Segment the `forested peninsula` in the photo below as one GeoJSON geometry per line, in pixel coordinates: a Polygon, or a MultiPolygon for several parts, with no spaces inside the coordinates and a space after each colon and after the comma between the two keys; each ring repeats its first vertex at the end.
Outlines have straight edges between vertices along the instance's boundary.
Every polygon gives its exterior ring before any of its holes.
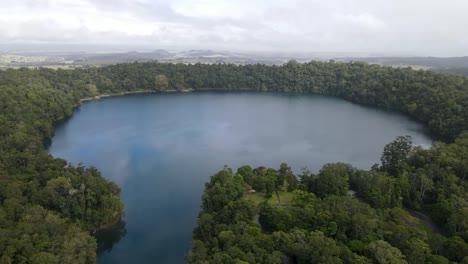
{"type": "Polygon", "coordinates": [[[358,170],[345,164],[326,164],[317,175],[305,170],[298,178],[285,163],[279,170],[264,168],[252,170],[245,166],[234,173],[228,168],[216,174],[207,185],[192,248],[186,259],[192,263],[278,263],[282,261],[338,263],[424,263],[467,262],[468,216],[467,193],[468,151],[468,82],[465,78],[403,68],[384,67],[362,63],[311,62],[301,64],[291,61],[281,66],[217,64],[173,64],[153,62],[120,64],[97,68],[68,70],[26,69],[0,71],[0,263],[95,263],[96,242],[91,234],[119,219],[124,208],[119,198],[120,189],[117,185],[104,179],[94,167],[73,166],[48,154],[45,149],[53,134],[54,124],[69,117],[83,99],[105,94],[118,94],[137,91],[198,90],[242,90],[308,93],[335,96],[357,103],[402,112],[422,122],[446,143],[436,143],[429,151],[412,147],[408,138],[402,137],[387,146],[382,157],[383,164],[368,171],[358,170]],[[408,215],[403,207],[427,213],[441,228],[441,234],[433,234],[408,215]],[[267,197],[287,192],[292,198],[287,204],[270,204],[249,198],[245,190],[251,187],[258,189],[258,193],[267,197]],[[349,188],[356,190],[359,199],[346,195],[349,188]],[[254,222],[257,214],[263,229],[254,222]]]}

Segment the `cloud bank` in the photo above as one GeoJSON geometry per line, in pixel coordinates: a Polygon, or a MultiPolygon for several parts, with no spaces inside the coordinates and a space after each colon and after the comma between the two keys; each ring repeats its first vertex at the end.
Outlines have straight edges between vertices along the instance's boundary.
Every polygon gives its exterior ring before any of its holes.
{"type": "Polygon", "coordinates": [[[174,49],[217,49],[239,51],[345,52],[380,53],[410,55],[457,56],[468,55],[468,34],[465,34],[468,27],[468,1],[464,0],[384,0],[242,0],[232,1],[210,0],[23,0],[3,0],[0,9],[0,43],[10,45],[21,43],[64,44],[117,45],[140,47],[174,49]]]}

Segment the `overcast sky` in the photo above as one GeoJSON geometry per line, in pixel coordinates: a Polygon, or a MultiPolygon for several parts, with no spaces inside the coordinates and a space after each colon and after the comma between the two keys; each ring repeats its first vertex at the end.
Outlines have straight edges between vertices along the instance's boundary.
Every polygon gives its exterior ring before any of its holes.
{"type": "Polygon", "coordinates": [[[398,54],[405,55],[468,56],[468,0],[261,0],[238,0],[234,1],[210,0],[0,0],[0,44],[9,45],[21,43],[114,45],[172,49],[210,49],[240,51],[264,51],[353,52],[398,54]]]}

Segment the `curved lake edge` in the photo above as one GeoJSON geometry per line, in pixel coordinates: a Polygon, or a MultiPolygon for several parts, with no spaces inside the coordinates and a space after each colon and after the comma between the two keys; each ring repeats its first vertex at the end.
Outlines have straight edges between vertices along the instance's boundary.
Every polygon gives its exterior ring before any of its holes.
{"type": "MultiPolygon", "coordinates": [[[[375,111],[383,112],[401,115],[417,123],[422,125],[423,130],[421,132],[433,140],[430,148],[435,141],[447,142],[446,139],[432,133],[426,124],[412,116],[400,111],[389,109],[387,109],[376,106],[354,102],[338,96],[322,95],[311,93],[288,92],[274,91],[260,91],[247,88],[243,89],[228,90],[221,88],[207,88],[198,90],[191,89],[177,90],[173,89],[160,91],[150,90],[129,91],[109,94],[102,94],[91,97],[80,99],[79,104],[75,105],[71,114],[61,119],[54,122],[53,127],[54,132],[58,127],[67,123],[73,116],[76,111],[79,111],[81,106],[85,103],[98,100],[113,99],[111,98],[143,95],[163,95],[181,93],[179,94],[190,93],[211,93],[232,94],[243,93],[266,94],[278,94],[292,96],[309,96],[331,98],[341,100],[360,107],[371,109],[375,111]]],[[[89,230],[90,234],[94,235],[110,230],[120,223],[124,222],[125,210],[125,206],[111,222],[106,224],[95,230],[89,230]]],[[[48,151],[52,143],[53,134],[51,138],[45,139],[44,144],[46,151],[48,151]]],[[[86,167],[95,165],[88,164],[87,163],[86,167]]]]}
{"type": "Polygon", "coordinates": [[[160,91],[152,90],[145,90],[129,91],[107,94],[101,94],[90,97],[87,97],[79,100],[79,103],[74,106],[71,114],[53,122],[53,133],[51,137],[44,139],[44,147],[47,152],[49,148],[56,128],[66,123],[81,106],[84,103],[99,100],[103,100],[118,97],[139,95],[143,95],[147,94],[150,95],[154,94],[197,93],[212,92],[229,94],[230,93],[248,93],[281,94],[299,96],[316,96],[340,99],[349,103],[359,106],[379,111],[400,114],[419,124],[423,124],[423,133],[427,135],[432,139],[432,143],[439,141],[446,143],[450,143],[449,138],[439,135],[433,133],[429,127],[428,124],[405,112],[400,111],[367,104],[362,104],[339,96],[327,95],[322,95],[313,93],[288,91],[290,92],[272,91],[261,91],[249,88],[239,89],[232,89],[232,90],[220,88],[211,88],[197,89],[187,88],[189,89],[178,90],[172,89],[160,91]]]}
{"type": "Polygon", "coordinates": [[[143,94],[164,93],[182,93],[191,92],[194,90],[190,89],[183,89],[181,90],[169,89],[167,90],[158,91],[152,90],[145,90],[129,91],[116,93],[96,95],[92,97],[88,97],[86,98],[80,99],[80,102],[84,102],[89,101],[98,100],[106,98],[113,97],[123,96],[135,94],[143,94]]]}
{"type": "MultiPolygon", "coordinates": [[[[316,93],[290,91],[286,92],[282,91],[262,91],[248,88],[238,89],[210,88],[196,89],[188,88],[180,90],[171,89],[158,91],[154,90],[144,90],[130,91],[108,94],[102,94],[91,97],[80,99],[80,102],[74,107],[73,112],[80,109],[79,108],[82,104],[90,101],[103,100],[117,97],[141,95],[148,95],[159,94],[163,95],[168,94],[174,94],[181,93],[179,94],[194,93],[216,93],[229,94],[244,93],[267,94],[279,94],[293,96],[313,96],[339,99],[357,106],[375,110],[378,111],[402,115],[407,118],[423,126],[423,133],[430,137],[432,139],[432,143],[439,141],[445,143],[450,143],[450,139],[447,137],[433,133],[428,124],[405,112],[393,109],[386,108],[368,104],[359,103],[339,96],[315,94],[316,93]]],[[[73,114],[55,122],[58,124],[56,125],[62,124],[68,120],[73,114]]],[[[50,145],[48,144],[45,150],[47,150],[50,145]]],[[[56,127],[54,123],[54,132],[56,127]]]]}
{"type": "MultiPolygon", "coordinates": [[[[327,105],[333,102],[341,102],[345,105],[351,106],[352,105],[358,106],[360,108],[365,109],[371,109],[376,112],[389,113],[397,115],[407,120],[410,119],[408,116],[402,114],[395,111],[390,111],[369,106],[357,104],[336,96],[331,96],[319,95],[307,93],[300,93],[268,92],[264,92],[248,90],[249,91],[227,91],[212,90],[208,91],[196,91],[197,94],[201,94],[205,93],[210,94],[215,94],[215,97],[211,97],[210,95],[205,95],[202,97],[208,97],[207,104],[210,105],[217,101],[217,105],[223,107],[223,102],[231,102],[230,95],[232,94],[236,95],[243,94],[246,96],[249,94],[256,94],[256,98],[260,99],[263,98],[262,101],[265,102],[273,102],[277,100],[271,100],[268,98],[283,98],[288,101],[290,106],[295,106],[297,101],[299,103],[296,105],[311,105],[307,103],[309,99],[302,99],[307,97],[318,98],[328,98],[324,103],[327,105]],[[223,99],[221,100],[211,101],[216,98],[223,99]],[[284,97],[281,95],[285,95],[284,97]]],[[[131,100],[136,101],[142,98],[148,104],[152,101],[148,98],[160,98],[156,101],[162,103],[166,101],[166,97],[167,99],[182,98],[186,95],[171,94],[162,92],[160,94],[165,96],[160,96],[152,92],[146,97],[144,93],[132,94],[128,94],[128,97],[136,96],[131,100]]],[[[89,102],[95,109],[96,105],[100,111],[108,108],[105,106],[109,106],[111,102],[108,102],[107,97],[105,97],[102,102],[89,102]]],[[[120,102],[125,102],[127,99],[119,98],[115,98],[111,101],[115,101],[114,106],[118,107],[120,105],[123,107],[120,102]]],[[[80,114],[82,117],[84,113],[89,113],[89,110],[82,110],[78,107],[75,111],[81,112],[80,114]]],[[[88,161],[83,163],[87,164],[93,164],[88,158],[88,161]]],[[[338,111],[342,108],[333,107],[330,109],[335,109],[338,111]]],[[[421,123],[422,122],[417,122],[420,126],[417,127],[424,128],[421,123]]],[[[328,116],[328,111],[324,111],[324,116],[328,116]]],[[[72,159],[68,158],[64,156],[59,156],[71,161],[72,159]]],[[[108,179],[113,181],[117,180],[109,177],[105,177],[108,179]]],[[[417,129],[415,133],[419,133],[423,130],[417,129]]],[[[279,108],[275,107],[278,111],[282,111],[283,108],[279,108]]],[[[188,98],[195,96],[187,94],[188,98]]],[[[375,148],[380,150],[380,145],[375,148]]],[[[184,102],[191,102],[186,100],[181,100],[184,102]]],[[[160,105],[153,102],[152,105],[160,105]]],[[[109,175],[109,173],[103,173],[103,175],[109,175]]],[[[338,156],[337,160],[342,160],[338,156]]],[[[311,113],[317,113],[315,110],[311,113]]],[[[220,115],[222,121],[223,115],[220,115]]],[[[125,207],[125,211],[129,208],[125,207]]],[[[294,113],[299,113],[299,110],[294,113]]],[[[161,109],[168,109],[163,107],[161,109]]],[[[367,166],[361,168],[368,168],[367,166]]],[[[310,108],[305,108],[305,110],[309,109],[310,108]]],[[[324,163],[318,162],[323,165],[324,163]]],[[[124,113],[127,110],[123,110],[124,113]]],[[[303,113],[308,113],[306,112],[300,112],[303,113]]],[[[226,164],[224,163],[218,163],[221,164],[226,164]]],[[[125,186],[123,189],[126,190],[125,186]]],[[[235,106],[239,104],[234,104],[235,106]]],[[[304,108],[299,108],[303,110],[304,108]]],[[[373,157],[378,157],[377,155],[373,157]]],[[[347,159],[342,159],[345,161],[347,159]]],[[[301,163],[303,161],[298,161],[301,163]]],[[[101,171],[103,169],[98,169],[101,171]]],[[[73,162],[76,163],[76,160],[73,162]]],[[[192,98],[192,102],[194,101],[192,98]]],[[[168,103],[169,105],[172,103],[168,103]]],[[[189,106],[192,104],[188,104],[189,106]]],[[[253,107],[254,105],[250,105],[253,107]]],[[[165,115],[163,111],[163,115],[165,115]]],[[[125,117],[125,115],[121,117],[125,117]]],[[[186,115],[182,115],[182,117],[186,115]]],[[[206,176],[207,174],[203,174],[206,176]]],[[[162,104],[167,105],[168,104],[162,104]]],[[[98,112],[96,113],[102,113],[98,112]]],[[[317,104],[312,104],[313,105],[317,104]]]]}
{"type": "MultiPolygon", "coordinates": [[[[213,93],[232,94],[243,93],[266,94],[277,94],[293,96],[311,96],[328,98],[332,98],[344,101],[357,106],[372,109],[376,111],[402,115],[405,117],[422,125],[423,129],[421,132],[425,134],[432,139],[432,143],[438,141],[447,142],[446,139],[440,137],[432,133],[426,124],[412,116],[400,111],[394,110],[366,104],[357,103],[338,96],[322,95],[311,93],[302,93],[290,91],[291,92],[271,91],[260,91],[248,88],[242,89],[228,90],[221,88],[189,89],[179,90],[172,89],[160,91],[150,90],[144,90],[130,91],[108,94],[102,94],[91,97],[80,99],[79,104],[75,105],[71,114],[61,119],[54,122],[53,127],[53,132],[60,126],[68,122],[73,116],[75,112],[80,110],[80,108],[84,103],[92,101],[109,99],[117,97],[141,95],[173,94],[178,93],[184,94],[185,93],[213,93]]],[[[110,222],[95,230],[89,230],[92,235],[111,229],[116,225],[123,221],[125,214],[124,208],[122,211],[118,212],[116,217],[110,222]]],[[[51,138],[45,138],[44,145],[47,152],[51,144],[54,133],[51,138]]],[[[91,163],[85,166],[93,166],[91,163]]]]}

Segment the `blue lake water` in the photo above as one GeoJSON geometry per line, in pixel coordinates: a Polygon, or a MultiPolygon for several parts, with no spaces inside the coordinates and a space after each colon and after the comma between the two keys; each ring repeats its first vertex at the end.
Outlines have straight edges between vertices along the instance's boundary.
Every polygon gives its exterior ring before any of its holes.
{"type": "Polygon", "coordinates": [[[200,207],[204,184],[213,174],[227,165],[234,169],[247,163],[253,167],[262,165],[277,168],[283,162],[287,162],[297,173],[304,165],[316,173],[326,162],[346,162],[366,170],[379,161],[384,146],[399,135],[411,135],[415,144],[429,147],[432,141],[422,125],[400,114],[357,105],[340,99],[320,96],[246,92],[242,93],[198,92],[178,94],[144,94],[109,98],[84,103],[70,119],[57,127],[49,151],[54,156],[63,158],[75,165],[81,162],[85,165],[97,167],[105,177],[117,183],[123,189],[121,197],[126,206],[124,222],[98,237],[100,245],[98,263],[184,263],[184,255],[189,249],[192,233],[200,207]]]}

